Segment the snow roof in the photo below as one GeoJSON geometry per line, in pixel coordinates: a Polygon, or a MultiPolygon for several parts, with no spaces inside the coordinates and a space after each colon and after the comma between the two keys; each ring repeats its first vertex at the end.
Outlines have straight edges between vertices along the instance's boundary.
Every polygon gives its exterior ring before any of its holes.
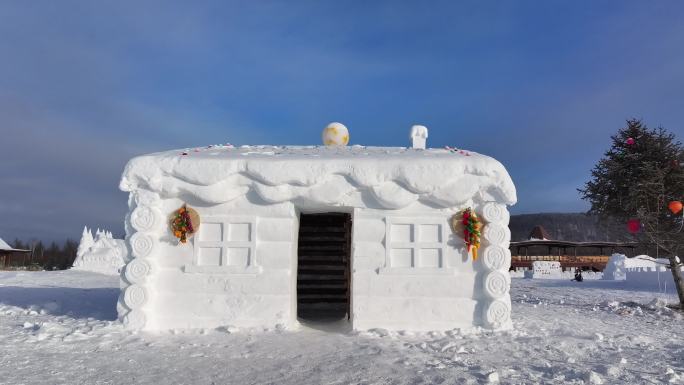
{"type": "Polygon", "coordinates": [[[9,250],[14,249],[6,243],[1,237],[0,240],[0,250],[9,250]]]}
{"type": "Polygon", "coordinates": [[[17,249],[13,248],[8,244],[1,238],[0,239],[0,250],[9,251],[29,251],[31,250],[17,249]]]}
{"type": "Polygon", "coordinates": [[[363,191],[367,197],[374,198],[380,208],[398,209],[417,201],[439,207],[452,207],[460,205],[478,195],[485,200],[492,200],[511,205],[517,200],[515,187],[504,166],[493,158],[473,152],[448,148],[422,150],[399,147],[332,146],[243,146],[220,145],[200,148],[169,151],[140,156],[130,160],[124,171],[120,185],[123,191],[147,190],[158,193],[163,197],[175,197],[194,198],[201,203],[210,204],[224,203],[249,193],[255,193],[267,203],[274,203],[299,200],[322,205],[347,205],[355,191],[363,191]]]}

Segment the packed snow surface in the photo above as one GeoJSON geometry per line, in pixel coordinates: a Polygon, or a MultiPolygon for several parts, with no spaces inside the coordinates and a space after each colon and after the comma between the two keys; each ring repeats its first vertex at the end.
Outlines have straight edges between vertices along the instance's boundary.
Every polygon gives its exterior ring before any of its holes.
{"type": "Polygon", "coordinates": [[[664,306],[667,301],[676,301],[674,295],[633,289],[624,281],[571,282],[567,280],[512,280],[512,290],[514,330],[505,332],[482,332],[465,335],[456,330],[444,333],[413,333],[391,332],[379,329],[361,333],[345,331],[344,323],[311,325],[298,331],[236,329],[229,326],[218,329],[156,334],[127,332],[116,320],[115,304],[119,293],[117,277],[82,271],[53,272],[0,272],[0,384],[396,384],[479,384],[483,383],[544,384],[635,384],[682,383],[684,378],[684,333],[682,315],[664,306]]]}
{"type": "Polygon", "coordinates": [[[311,204],[357,206],[371,198],[379,208],[399,209],[418,201],[442,207],[453,207],[478,194],[490,201],[498,201],[510,205],[516,202],[516,190],[510,177],[503,165],[491,157],[463,150],[447,149],[429,149],[423,150],[400,147],[330,146],[245,146],[237,147],[220,145],[193,149],[175,150],[136,157],[127,164],[120,185],[123,191],[132,191],[142,188],[159,194],[165,198],[182,196],[194,204],[221,204],[252,192],[266,202],[302,201],[311,204]],[[362,199],[353,194],[358,191],[366,194],[362,199]]]}

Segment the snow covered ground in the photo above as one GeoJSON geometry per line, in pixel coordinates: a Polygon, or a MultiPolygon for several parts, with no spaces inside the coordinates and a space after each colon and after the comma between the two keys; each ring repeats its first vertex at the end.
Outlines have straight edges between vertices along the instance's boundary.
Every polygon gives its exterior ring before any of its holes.
{"type": "Polygon", "coordinates": [[[675,295],[650,292],[628,287],[626,281],[587,281],[580,283],[563,280],[512,280],[513,317],[515,330],[502,333],[482,332],[464,336],[457,332],[417,334],[376,331],[356,333],[319,325],[297,331],[235,331],[231,329],[155,334],[126,332],[115,320],[119,278],[82,271],[59,271],[55,272],[0,272],[0,384],[390,384],[475,384],[499,381],[508,384],[643,384],[684,383],[684,321],[681,315],[663,306],[664,301],[675,302],[675,295]]]}

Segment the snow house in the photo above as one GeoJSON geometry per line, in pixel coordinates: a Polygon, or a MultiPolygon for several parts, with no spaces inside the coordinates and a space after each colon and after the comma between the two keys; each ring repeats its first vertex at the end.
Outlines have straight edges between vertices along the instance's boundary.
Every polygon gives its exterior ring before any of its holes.
{"type": "Polygon", "coordinates": [[[383,329],[421,331],[482,328],[503,329],[511,327],[509,230],[507,205],[516,203],[516,189],[504,166],[491,157],[463,150],[352,146],[219,146],[170,151],[136,157],[128,162],[119,187],[129,193],[129,212],[126,218],[126,240],[131,251],[121,275],[121,293],[117,307],[120,320],[130,329],[156,330],[229,327],[296,329],[300,321],[311,318],[346,320],[354,330],[383,329]],[[181,244],[169,225],[174,212],[185,205],[195,210],[198,221],[196,232],[181,244]],[[477,255],[466,247],[463,229],[459,227],[464,209],[472,208],[481,222],[481,244],[477,255]]]}

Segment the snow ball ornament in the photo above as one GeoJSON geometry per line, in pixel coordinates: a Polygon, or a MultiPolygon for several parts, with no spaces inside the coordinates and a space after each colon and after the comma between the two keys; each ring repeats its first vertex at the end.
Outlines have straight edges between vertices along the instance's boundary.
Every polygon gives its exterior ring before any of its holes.
{"type": "Polygon", "coordinates": [[[349,134],[348,130],[346,126],[342,124],[337,122],[333,122],[326,126],[322,133],[322,140],[324,145],[329,146],[346,146],[349,141],[349,134]]]}
{"type": "Polygon", "coordinates": [[[640,231],[641,225],[639,219],[631,219],[627,221],[627,228],[630,233],[634,234],[640,231]]]}
{"type": "Polygon", "coordinates": [[[668,205],[669,210],[674,214],[676,215],[681,212],[684,207],[684,206],[681,201],[671,201],[668,205]]]}

